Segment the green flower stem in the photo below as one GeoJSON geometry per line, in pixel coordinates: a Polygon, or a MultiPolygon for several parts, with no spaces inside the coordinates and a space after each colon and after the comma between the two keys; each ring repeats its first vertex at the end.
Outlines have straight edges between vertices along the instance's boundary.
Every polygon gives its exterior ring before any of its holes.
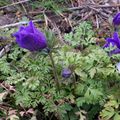
{"type": "Polygon", "coordinates": [[[76,79],[75,74],[73,74],[73,78],[74,90],[76,87],[76,79]]]}
{"type": "Polygon", "coordinates": [[[59,90],[60,90],[60,86],[57,73],[56,70],[56,69],[52,55],[51,51],[50,53],[49,51],[49,56],[52,64],[54,77],[55,78],[55,82],[58,89],[59,90]]]}

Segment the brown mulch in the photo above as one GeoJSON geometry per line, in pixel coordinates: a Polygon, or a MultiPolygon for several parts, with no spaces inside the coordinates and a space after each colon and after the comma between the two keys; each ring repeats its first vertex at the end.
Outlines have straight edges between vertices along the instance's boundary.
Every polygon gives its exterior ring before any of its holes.
{"type": "MultiPolygon", "coordinates": [[[[66,25],[67,23],[68,25],[67,20],[74,26],[74,25],[79,23],[82,21],[88,20],[92,21],[94,26],[97,28],[103,27],[104,24],[108,24],[108,21],[110,21],[110,17],[111,17],[118,11],[119,11],[120,4],[120,0],[75,0],[69,1],[67,5],[66,6],[67,9],[66,9],[61,13],[58,15],[52,12],[54,11],[47,10],[44,8],[40,7],[36,9],[32,10],[30,5],[29,0],[28,1],[17,4],[18,0],[13,0],[15,1],[10,3],[12,4],[0,7],[0,26],[3,26],[7,24],[12,24],[18,22],[25,16],[29,18],[30,19],[34,19],[36,15],[46,14],[49,19],[59,25],[62,25],[60,24],[62,21],[63,25],[62,23],[63,27],[64,25],[66,26],[64,22],[66,19],[66,25]]],[[[25,0],[21,0],[23,1],[25,0]]],[[[35,0],[34,1],[35,3],[35,0]]]]}
{"type": "MultiPolygon", "coordinates": [[[[58,36],[60,40],[60,42],[64,44],[63,35],[64,33],[68,33],[71,32],[73,27],[78,25],[80,22],[85,21],[91,21],[93,25],[93,27],[97,37],[99,38],[103,38],[105,36],[110,36],[111,34],[112,19],[115,14],[120,11],[120,0],[69,0],[64,6],[60,4],[59,6],[65,8],[62,12],[56,14],[54,11],[50,10],[47,9],[42,6],[32,9],[31,2],[30,0],[10,0],[10,4],[0,7],[0,29],[3,30],[4,30],[4,28],[10,29],[13,27],[18,27],[21,23],[20,23],[24,17],[35,22],[40,23],[37,25],[45,25],[50,28],[51,28],[53,32],[55,32],[58,36]],[[43,19],[39,19],[38,15],[43,16],[43,19]]],[[[36,2],[38,0],[33,0],[33,2],[36,2]]],[[[22,24],[26,24],[27,23],[23,23],[22,24]]],[[[1,38],[0,41],[2,40],[1,38]]],[[[0,47],[1,49],[1,45],[0,47]]]]}

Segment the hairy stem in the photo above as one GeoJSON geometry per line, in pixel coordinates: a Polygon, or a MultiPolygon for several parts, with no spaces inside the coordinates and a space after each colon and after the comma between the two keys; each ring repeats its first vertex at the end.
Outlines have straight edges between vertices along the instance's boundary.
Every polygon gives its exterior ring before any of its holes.
{"type": "Polygon", "coordinates": [[[49,51],[49,56],[52,64],[54,77],[56,85],[59,91],[60,87],[58,77],[56,70],[56,69],[52,55],[51,51],[50,53],[49,51]]]}

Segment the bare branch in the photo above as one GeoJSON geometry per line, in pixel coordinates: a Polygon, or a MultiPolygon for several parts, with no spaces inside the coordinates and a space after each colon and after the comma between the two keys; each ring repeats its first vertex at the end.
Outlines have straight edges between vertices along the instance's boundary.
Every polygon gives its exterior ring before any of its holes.
{"type": "MultiPolygon", "coordinates": [[[[0,26],[0,30],[1,29],[12,27],[19,26],[20,25],[29,23],[29,21],[22,21],[24,22],[19,22],[15,23],[2,26],[0,26]]],[[[33,22],[38,22],[43,23],[45,21],[41,20],[33,20],[33,22]]]]}

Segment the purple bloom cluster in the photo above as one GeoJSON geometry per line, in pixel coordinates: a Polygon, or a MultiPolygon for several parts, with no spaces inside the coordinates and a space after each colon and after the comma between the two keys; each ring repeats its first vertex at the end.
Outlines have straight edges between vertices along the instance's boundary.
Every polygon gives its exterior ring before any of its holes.
{"type": "Polygon", "coordinates": [[[120,49],[120,41],[119,36],[117,32],[114,32],[113,37],[114,38],[106,38],[106,44],[102,47],[104,48],[106,47],[110,47],[110,43],[114,48],[114,46],[118,46],[116,47],[120,49]]]}
{"type": "Polygon", "coordinates": [[[28,26],[24,27],[26,26],[21,26],[18,32],[14,33],[13,36],[16,37],[16,41],[18,45],[22,48],[28,49],[30,51],[38,51],[43,49],[47,47],[47,43],[45,35],[36,28],[35,27],[32,21],[30,21],[28,26]]]}
{"type": "MultiPolygon", "coordinates": [[[[113,47],[117,47],[115,49],[109,52],[110,57],[111,55],[120,53],[120,39],[118,33],[119,32],[115,32],[114,31],[113,36],[112,38],[106,38],[106,44],[102,47],[105,48],[110,47],[111,44],[113,47]]],[[[113,24],[116,28],[119,24],[120,26],[120,13],[118,13],[114,16],[113,20],[113,24]]]]}
{"type": "Polygon", "coordinates": [[[110,51],[109,55],[111,56],[112,54],[116,54],[120,53],[120,40],[119,36],[117,32],[114,32],[113,37],[114,38],[106,38],[106,44],[102,47],[105,48],[110,47],[111,44],[113,47],[116,47],[114,50],[110,51]]]}

